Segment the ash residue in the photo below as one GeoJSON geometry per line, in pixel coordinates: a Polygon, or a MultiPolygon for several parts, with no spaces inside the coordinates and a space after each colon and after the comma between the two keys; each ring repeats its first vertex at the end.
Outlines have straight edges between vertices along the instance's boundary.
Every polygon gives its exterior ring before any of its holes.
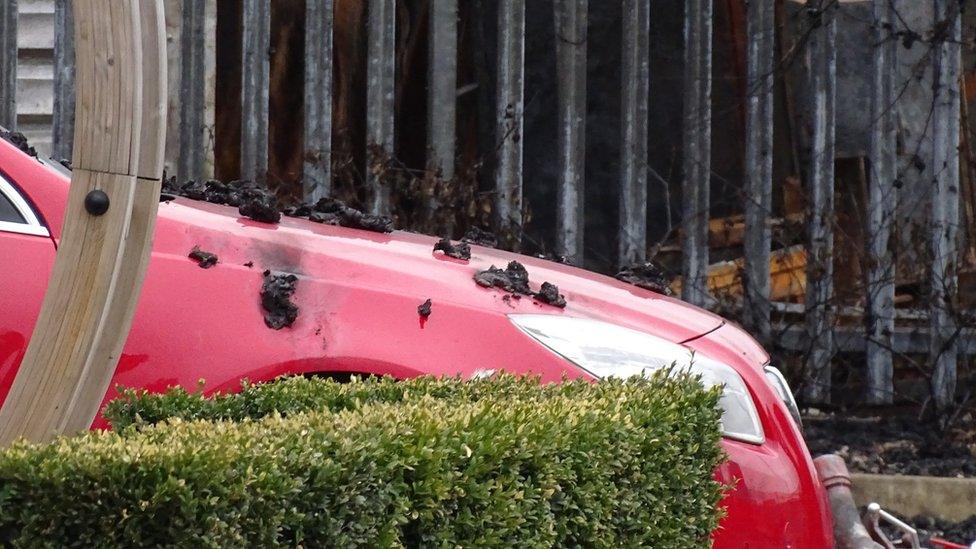
{"type": "Polygon", "coordinates": [[[514,294],[532,295],[528,281],[528,274],[524,266],[516,261],[511,261],[504,270],[498,268],[493,265],[487,270],[479,272],[474,275],[474,280],[481,286],[489,288],[493,287],[503,289],[514,294]]]}
{"type": "Polygon", "coordinates": [[[647,263],[632,265],[622,270],[615,275],[617,279],[645,289],[666,295],[671,295],[670,282],[658,266],[652,263],[648,262],[647,263]]]}
{"type": "Polygon", "coordinates": [[[267,270],[264,274],[264,280],[261,291],[261,304],[265,311],[265,322],[268,327],[277,330],[290,326],[297,319],[299,308],[289,299],[294,295],[297,278],[294,274],[282,273],[277,273],[267,270]]]}
{"type": "Polygon", "coordinates": [[[436,243],[433,249],[435,251],[442,251],[446,256],[462,260],[470,260],[471,256],[471,250],[469,244],[463,241],[456,244],[452,243],[450,239],[446,238],[443,238],[436,243]]]}
{"type": "Polygon", "coordinates": [[[557,307],[564,308],[567,303],[563,295],[560,294],[557,286],[548,282],[543,282],[539,292],[535,293],[534,296],[538,301],[552,305],[557,307]]]}
{"type": "Polygon", "coordinates": [[[12,131],[0,130],[0,138],[1,138],[11,143],[21,151],[37,159],[38,154],[34,147],[30,146],[26,137],[23,133],[12,131]]]}
{"type": "Polygon", "coordinates": [[[473,244],[491,248],[496,248],[498,244],[498,239],[492,232],[482,229],[476,226],[472,226],[464,235],[460,241],[463,243],[473,244]]]}
{"type": "Polygon", "coordinates": [[[201,250],[199,246],[195,246],[188,255],[189,258],[197,262],[197,263],[200,268],[207,269],[215,266],[218,262],[218,256],[213,253],[201,250]]]}
{"type": "Polygon", "coordinates": [[[425,302],[418,306],[417,310],[419,315],[424,318],[428,318],[431,314],[432,310],[432,300],[428,298],[425,302]]]}

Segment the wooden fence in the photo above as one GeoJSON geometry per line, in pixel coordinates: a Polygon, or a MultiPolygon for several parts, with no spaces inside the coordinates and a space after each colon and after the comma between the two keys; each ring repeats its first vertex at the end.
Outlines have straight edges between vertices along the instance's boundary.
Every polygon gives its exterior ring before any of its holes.
{"type": "MultiPolygon", "coordinates": [[[[773,302],[770,283],[774,77],[780,65],[774,0],[748,2],[746,47],[747,87],[743,213],[745,219],[742,320],[762,341],[805,354],[803,395],[808,402],[830,401],[832,359],[838,351],[865,353],[867,401],[874,403],[892,402],[894,354],[927,355],[936,404],[949,407],[953,399],[958,356],[976,353],[969,330],[961,328],[951,308],[956,288],[957,228],[959,224],[960,52],[959,1],[934,0],[941,19],[951,22],[948,39],[939,43],[933,64],[937,90],[932,122],[933,154],[940,164],[933,188],[928,238],[933,260],[929,270],[928,327],[896,325],[894,259],[891,253],[896,173],[893,67],[896,42],[890,37],[891,1],[873,0],[877,49],[872,60],[870,172],[866,220],[869,266],[864,292],[863,326],[837,326],[833,282],[835,213],[834,140],[837,71],[835,0],[812,0],[806,4],[810,23],[803,59],[808,69],[812,120],[810,151],[804,180],[807,206],[805,325],[782,327],[771,321],[773,313],[799,306],[773,302]]],[[[686,0],[685,28],[682,217],[682,299],[708,307],[709,238],[712,66],[712,0],[686,0]]],[[[618,253],[621,266],[647,260],[648,114],[654,92],[649,66],[651,0],[619,0],[623,6],[620,133],[618,253]]],[[[556,252],[578,262],[582,260],[587,87],[587,28],[589,0],[552,0],[558,39],[554,45],[558,79],[558,163],[556,252]]],[[[525,56],[549,52],[525,52],[525,0],[497,1],[497,71],[494,75],[496,159],[493,172],[495,229],[516,234],[522,226],[523,116],[525,105],[525,56]]],[[[333,50],[333,0],[307,1],[303,194],[313,200],[331,193],[333,50]]],[[[449,179],[455,174],[458,71],[458,0],[430,0],[427,146],[429,167],[449,179]]],[[[270,0],[243,0],[241,174],[246,178],[262,181],[268,172],[270,0]]],[[[367,160],[378,154],[393,155],[396,134],[394,106],[396,0],[368,0],[368,53],[366,101],[367,160]]],[[[200,177],[203,171],[202,121],[209,86],[205,73],[205,0],[184,0],[181,22],[181,130],[177,139],[180,178],[200,177]]],[[[56,0],[54,152],[58,156],[69,157],[73,112],[72,42],[69,1],[56,0]]],[[[0,125],[15,126],[16,0],[5,0],[0,7],[0,125]]],[[[390,212],[389,189],[368,174],[372,212],[390,212]]]]}

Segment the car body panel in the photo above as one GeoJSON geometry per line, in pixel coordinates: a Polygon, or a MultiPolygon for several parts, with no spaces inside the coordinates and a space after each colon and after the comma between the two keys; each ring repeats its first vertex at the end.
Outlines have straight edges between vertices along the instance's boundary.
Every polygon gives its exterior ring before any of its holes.
{"type": "MultiPolygon", "coordinates": [[[[471,376],[494,370],[536,374],[546,381],[590,376],[513,326],[507,314],[540,313],[589,318],[621,325],[679,343],[735,367],[753,393],[767,436],[763,445],[724,440],[723,446],[731,459],[715,473],[724,482],[737,484],[724,500],[729,512],[715,536],[715,547],[829,547],[830,518],[806,448],[787,411],[763,379],[762,367],[769,358],[751,337],[715,315],[670,298],[572,267],[473,245],[470,261],[452,259],[433,251],[434,238],[403,232],[384,234],[311,223],[306,220],[286,218],[274,226],[241,218],[234,208],[181,199],[160,203],[152,256],[133,324],[112,384],[158,391],[177,385],[194,391],[203,379],[205,392],[236,390],[242,380],[265,381],[284,375],[352,372],[407,377],[426,374],[471,376]],[[492,265],[502,267],[516,259],[526,266],[534,289],[546,280],[558,286],[569,304],[563,309],[474,284],[473,274],[492,265]],[[265,270],[296,274],[298,280],[293,300],[301,310],[293,325],[278,331],[266,327],[259,298],[265,270]],[[186,256],[195,246],[218,255],[218,265],[205,270],[186,256]],[[432,314],[423,318],[416,307],[431,298],[432,314]]],[[[0,253],[12,258],[0,282],[0,399],[8,392],[37,315],[60,235],[68,185],[66,176],[0,141],[0,170],[25,193],[47,225],[52,238],[0,236],[0,253]]],[[[93,427],[108,427],[99,417],[93,427]]],[[[110,388],[105,401],[117,394],[110,388]]]]}

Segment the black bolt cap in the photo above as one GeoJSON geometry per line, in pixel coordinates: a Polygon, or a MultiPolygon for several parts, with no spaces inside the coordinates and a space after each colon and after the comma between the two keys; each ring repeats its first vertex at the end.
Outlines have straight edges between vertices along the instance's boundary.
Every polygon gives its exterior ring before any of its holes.
{"type": "Polygon", "coordinates": [[[108,211],[110,204],[110,200],[107,194],[99,188],[91,191],[86,195],[84,204],[87,212],[94,216],[100,216],[108,211]]]}

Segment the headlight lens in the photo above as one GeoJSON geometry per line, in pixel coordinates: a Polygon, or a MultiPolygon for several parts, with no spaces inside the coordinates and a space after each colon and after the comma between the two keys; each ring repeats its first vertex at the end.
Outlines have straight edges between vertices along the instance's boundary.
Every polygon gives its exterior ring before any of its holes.
{"type": "Polygon", "coordinates": [[[765,375],[770,384],[786,406],[797,426],[802,432],[802,421],[796,401],[792,392],[785,378],[780,370],[770,365],[764,367],[765,375]]]}
{"type": "Polygon", "coordinates": [[[727,437],[757,444],[764,442],[764,433],[753,401],[745,384],[736,371],[727,365],[701,356],[695,356],[686,348],[678,344],[647,334],[612,324],[593,320],[549,315],[530,315],[509,315],[512,322],[524,332],[559,355],[599,378],[613,377],[624,378],[639,376],[675,365],[677,371],[685,371],[700,375],[706,388],[721,384],[724,388],[720,403],[723,433],[727,437]]]}

